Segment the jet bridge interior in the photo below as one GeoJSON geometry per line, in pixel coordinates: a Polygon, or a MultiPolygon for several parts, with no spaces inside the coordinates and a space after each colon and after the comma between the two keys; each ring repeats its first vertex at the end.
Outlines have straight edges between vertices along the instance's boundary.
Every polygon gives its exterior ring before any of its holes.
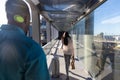
{"type": "MultiPolygon", "coordinates": [[[[93,79],[94,80],[107,80],[106,78],[110,77],[109,76],[105,77],[106,74],[107,76],[110,72],[111,71],[112,73],[113,67],[111,70],[110,66],[111,66],[109,59],[107,62],[106,60],[107,64],[105,67],[104,74],[101,70],[100,56],[99,52],[100,53],[102,53],[102,47],[103,43],[101,42],[99,43],[98,41],[102,40],[101,35],[97,37],[93,35],[95,34],[93,32],[94,27],[94,23],[93,19],[94,17],[94,13],[93,15],[90,13],[94,12],[94,10],[106,1],[108,0],[27,0],[32,7],[31,6],[32,15],[32,25],[34,26],[33,31],[33,39],[34,39],[38,42],[40,41],[39,34],[39,30],[40,26],[39,24],[40,22],[38,18],[39,18],[39,15],[42,15],[50,25],[48,26],[52,27],[51,26],[55,28],[58,31],[69,31],[74,29],[78,23],[80,24],[78,28],[76,28],[75,32],[73,31],[72,37],[74,45],[75,49],[76,48],[75,52],[77,57],[79,57],[76,59],[79,59],[77,64],[79,68],[81,68],[80,65],[83,66],[83,64],[85,69],[88,73],[86,78],[86,73],[82,78],[84,79],[78,78],[81,80],[87,80],[87,77],[92,77],[93,79]],[[93,50],[94,46],[98,47],[96,54],[95,55],[95,50],[93,50]],[[81,28],[81,23],[79,23],[80,21],[84,23],[84,26],[83,23],[81,28]],[[37,11],[39,12],[36,12],[37,11]],[[95,44],[97,45],[94,45],[95,44]],[[102,79],[103,78],[105,79],[102,79]]],[[[54,54],[52,53],[58,53],[59,58],[63,59],[63,58],[60,51],[59,53],[58,46],[56,45],[60,45],[60,41],[58,40],[53,41],[53,43],[51,39],[50,43],[47,43],[44,48],[45,53],[49,54],[50,52],[53,54],[47,55],[49,67],[50,65],[54,56],[53,56],[54,54]],[[51,57],[52,55],[52,59],[51,57]],[[54,52],[51,52],[52,51],[54,52]]],[[[119,76],[117,76],[118,70],[118,69],[116,69],[115,76],[116,79],[114,80],[119,80],[119,76]]],[[[77,71],[80,70],[81,73],[78,73],[79,75],[83,74],[83,69],[79,69],[75,71],[75,72],[79,72],[77,71]]],[[[71,80],[75,80],[74,76],[71,80]]],[[[51,38],[51,33],[47,36],[50,36],[51,38]]],[[[64,68],[62,67],[64,66],[60,65],[61,68],[64,68]]],[[[116,50],[116,52],[118,51],[120,50],[116,50]]],[[[47,30],[50,31],[50,30],[51,29],[47,30]]],[[[117,64],[116,61],[115,64],[117,64]]],[[[77,80],[77,78],[75,79],[77,80]]],[[[104,42],[104,39],[103,40],[104,42]]]]}

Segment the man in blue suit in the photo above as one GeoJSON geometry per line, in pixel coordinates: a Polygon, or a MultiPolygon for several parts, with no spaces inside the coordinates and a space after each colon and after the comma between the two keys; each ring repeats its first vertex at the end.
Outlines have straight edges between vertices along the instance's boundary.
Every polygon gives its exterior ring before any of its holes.
{"type": "Polygon", "coordinates": [[[29,9],[26,3],[22,0],[8,0],[6,3],[6,11],[8,20],[8,24],[6,25],[2,25],[0,29],[0,80],[50,80],[49,72],[47,67],[46,56],[43,50],[39,44],[38,44],[34,41],[26,36],[27,32],[29,28],[30,20],[30,16],[29,9]]]}

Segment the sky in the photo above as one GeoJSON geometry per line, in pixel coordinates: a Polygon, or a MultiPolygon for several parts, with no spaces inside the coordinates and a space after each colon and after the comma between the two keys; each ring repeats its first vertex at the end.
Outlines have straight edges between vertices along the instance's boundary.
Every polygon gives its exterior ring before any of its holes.
{"type": "Polygon", "coordinates": [[[99,7],[94,11],[94,33],[97,34],[101,33],[102,32],[107,35],[120,35],[120,0],[107,0],[106,2],[99,7]]]}
{"type": "Polygon", "coordinates": [[[6,0],[0,0],[0,25],[3,24],[7,23],[6,15],[5,10],[5,4],[6,0]]]}
{"type": "MultiPolygon", "coordinates": [[[[102,32],[107,35],[108,33],[108,35],[111,34],[109,35],[116,34],[120,34],[120,0],[108,0],[104,3],[94,11],[94,33],[97,34],[101,33],[102,32]]],[[[0,15],[0,19],[1,17],[0,21],[0,25],[2,24],[6,24],[7,22],[5,10],[5,1],[7,0],[1,0],[0,5],[0,12],[1,10],[0,15]]]]}

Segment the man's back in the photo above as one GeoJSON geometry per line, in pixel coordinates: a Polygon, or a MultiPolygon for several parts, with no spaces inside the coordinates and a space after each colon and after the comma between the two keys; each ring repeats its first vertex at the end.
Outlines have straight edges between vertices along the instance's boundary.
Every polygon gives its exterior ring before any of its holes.
{"type": "Polygon", "coordinates": [[[46,59],[45,55],[41,47],[35,42],[29,38],[25,36],[24,32],[18,27],[11,25],[5,25],[1,27],[0,34],[0,65],[0,80],[49,80],[49,73],[47,68],[46,59]]]}

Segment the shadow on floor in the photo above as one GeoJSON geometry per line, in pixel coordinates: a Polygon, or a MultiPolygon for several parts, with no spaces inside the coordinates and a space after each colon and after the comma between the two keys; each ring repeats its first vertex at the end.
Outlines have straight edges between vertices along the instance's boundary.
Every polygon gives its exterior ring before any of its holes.
{"type": "MultiPolygon", "coordinates": [[[[74,73],[70,71],[69,70],[70,73],[81,78],[83,79],[81,80],[85,79],[83,80],[92,80],[92,78],[88,77],[87,78],[74,73]]],[[[79,80],[80,80],[80,79],[79,78],[79,80]]]]}
{"type": "Polygon", "coordinates": [[[73,71],[69,71],[70,73],[74,75],[82,78],[86,80],[86,78],[77,74],[72,72],[73,71]]]}
{"type": "MultiPolygon", "coordinates": [[[[51,80],[66,80],[66,75],[62,73],[61,73],[59,77],[60,78],[55,78],[51,77],[51,80]]],[[[77,74],[74,73],[70,71],[70,73],[71,73],[76,76],[83,78],[82,80],[84,79],[85,80],[92,80],[92,79],[88,77],[89,78],[86,78],[77,74]]],[[[69,76],[69,80],[80,80],[80,79],[72,77],[73,76],[69,76]]]]}
{"type": "MultiPolygon", "coordinates": [[[[59,77],[60,78],[55,78],[51,77],[51,80],[66,80],[66,75],[61,73],[59,77]]],[[[69,80],[80,80],[73,77],[69,76],[69,80]]]]}
{"type": "MultiPolygon", "coordinates": [[[[52,55],[56,57],[63,58],[65,57],[62,55],[55,54],[57,55],[51,54],[52,55]]],[[[78,58],[75,58],[76,61],[79,61],[78,58]]]]}
{"type": "Polygon", "coordinates": [[[114,80],[113,77],[113,73],[110,73],[101,80],[114,80]]]}

